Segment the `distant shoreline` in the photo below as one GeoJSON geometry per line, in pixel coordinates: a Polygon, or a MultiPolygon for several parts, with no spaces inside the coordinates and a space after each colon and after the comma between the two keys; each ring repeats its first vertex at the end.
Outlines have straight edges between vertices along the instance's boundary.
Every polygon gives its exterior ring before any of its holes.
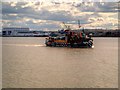
{"type": "MultiPolygon", "coordinates": [[[[1,37],[49,37],[47,36],[0,36],[1,37]]],[[[94,37],[118,37],[119,39],[120,36],[91,36],[94,37]]]]}

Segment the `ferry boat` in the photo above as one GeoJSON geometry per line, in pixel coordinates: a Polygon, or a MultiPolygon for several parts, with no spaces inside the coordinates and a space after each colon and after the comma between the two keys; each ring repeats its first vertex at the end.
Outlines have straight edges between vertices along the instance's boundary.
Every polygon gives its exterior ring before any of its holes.
{"type": "MultiPolygon", "coordinates": [[[[70,30],[70,28],[65,29],[67,30],[61,30],[63,31],[56,33],[58,34],[52,33],[53,34],[48,37],[48,39],[47,37],[45,42],[46,46],[55,47],[66,47],[79,48],[83,47],[92,48],[93,46],[93,39],[91,37],[92,35],[91,34],[87,35],[84,31],[85,30],[79,30],[79,32],[72,30],[70,30]]],[[[79,26],[80,28],[80,25],[79,26]]]]}

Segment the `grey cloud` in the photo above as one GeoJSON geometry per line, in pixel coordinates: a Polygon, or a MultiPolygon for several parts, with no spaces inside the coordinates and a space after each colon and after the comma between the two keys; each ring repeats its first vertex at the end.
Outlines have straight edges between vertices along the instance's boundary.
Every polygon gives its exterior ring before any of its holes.
{"type": "Polygon", "coordinates": [[[17,9],[16,11],[15,8],[10,6],[7,2],[3,2],[5,3],[2,3],[2,14],[15,13],[17,13],[17,9]]]}
{"type": "Polygon", "coordinates": [[[29,28],[36,30],[45,30],[47,28],[49,30],[55,30],[56,28],[56,30],[60,28],[60,26],[59,25],[51,24],[33,24],[31,23],[27,25],[29,28]]]}
{"type": "Polygon", "coordinates": [[[8,14],[4,14],[3,16],[2,14],[2,19],[5,20],[17,20],[18,18],[18,16],[13,16],[8,14]]]}
{"type": "Polygon", "coordinates": [[[2,5],[2,14],[15,14],[13,13],[18,14],[30,14],[32,13],[30,12],[35,13],[35,10],[31,7],[22,8],[21,6],[26,4],[22,2],[18,2],[15,7],[9,6],[11,5],[7,2],[3,2],[2,5]]]}
{"type": "MultiPolygon", "coordinates": [[[[85,3],[87,2],[83,2],[82,4],[75,6],[76,7],[83,12],[116,12],[115,9],[118,8],[117,2],[102,2],[105,4],[103,4],[100,2],[94,2],[94,6],[85,6],[85,3]]],[[[91,4],[89,1],[88,4],[91,4]]]]}
{"type": "Polygon", "coordinates": [[[96,7],[98,4],[98,8],[99,7],[101,12],[117,12],[115,10],[117,7],[117,3],[115,2],[105,2],[107,3],[103,3],[105,4],[101,6],[101,4],[100,3],[96,3],[96,7]]]}
{"type": "Polygon", "coordinates": [[[5,3],[3,3],[2,8],[3,17],[4,19],[4,15],[11,14],[19,14],[20,17],[24,17],[25,16],[29,18],[40,19],[47,20],[62,21],[67,21],[72,19],[72,16],[68,15],[67,12],[62,12],[64,11],[58,12],[54,12],[54,13],[49,11],[45,9],[43,9],[40,11],[36,11],[31,7],[22,8],[21,6],[25,4],[25,3],[20,2],[16,5],[18,6],[13,7],[9,5],[11,4],[5,3]]]}
{"type": "MultiPolygon", "coordinates": [[[[69,11],[61,11],[51,12],[46,9],[43,8],[39,11],[38,11],[31,7],[27,7],[23,8],[21,7],[27,3],[21,2],[17,3],[15,7],[10,6],[10,4],[6,2],[7,3],[3,2],[5,3],[2,3],[2,19],[5,20],[10,20],[12,21],[7,24],[9,24],[19,26],[21,25],[22,27],[23,23],[25,23],[27,23],[23,25],[26,26],[27,26],[31,28],[37,29],[41,28],[42,29],[47,28],[51,30],[53,29],[60,28],[60,26],[55,24],[52,24],[52,21],[64,22],[63,21],[67,23],[69,22],[70,24],[77,24],[77,22],[78,18],[79,20],[80,18],[81,24],[88,24],[92,22],[88,22],[88,19],[91,17],[102,17],[97,13],[100,12],[115,12],[115,10],[113,9],[117,8],[117,4],[112,2],[113,3],[106,3],[103,5],[101,5],[101,4],[97,2],[98,3],[94,3],[94,6],[90,6],[86,7],[83,2],[82,6],[81,4],[77,4],[77,6],[75,5],[76,6],[72,5],[80,11],[85,12],[94,12],[93,14],[89,15],[85,14],[87,15],[81,16],[72,16],[69,11]],[[51,20],[51,23],[47,24],[35,24],[32,20],[33,19],[40,20],[51,20]],[[32,19],[29,21],[24,21],[20,23],[16,22],[12,22],[16,20],[21,20],[23,18],[27,18],[32,19]],[[17,16],[11,16],[8,14],[17,14],[17,16]],[[76,22],[70,22],[71,21],[76,21],[76,22]]],[[[43,4],[38,2],[34,4],[37,5],[35,6],[43,4]]],[[[54,3],[57,4],[62,4],[60,3],[54,3]]]]}

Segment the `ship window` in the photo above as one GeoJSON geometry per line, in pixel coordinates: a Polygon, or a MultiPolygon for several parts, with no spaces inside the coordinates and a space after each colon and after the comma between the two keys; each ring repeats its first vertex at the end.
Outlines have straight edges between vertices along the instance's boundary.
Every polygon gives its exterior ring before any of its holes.
{"type": "Polygon", "coordinates": [[[65,40],[65,37],[62,37],[59,39],[64,40],[65,40]]]}
{"type": "Polygon", "coordinates": [[[6,35],[6,31],[2,31],[2,35],[6,35]]]}
{"type": "Polygon", "coordinates": [[[11,31],[8,31],[8,35],[12,34],[11,33],[11,31]]]}

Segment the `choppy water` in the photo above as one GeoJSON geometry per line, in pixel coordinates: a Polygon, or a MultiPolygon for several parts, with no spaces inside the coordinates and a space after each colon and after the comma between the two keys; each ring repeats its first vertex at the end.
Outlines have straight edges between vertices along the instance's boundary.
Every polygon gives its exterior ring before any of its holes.
{"type": "Polygon", "coordinates": [[[3,79],[3,87],[8,88],[50,88],[48,87],[55,88],[60,88],[58,87],[65,88],[113,88],[117,88],[118,86],[118,39],[116,38],[94,38],[94,46],[96,46],[92,49],[84,48],[68,48],[50,47],[46,47],[44,44],[44,39],[46,38],[34,37],[3,37],[3,45],[2,49],[3,49],[2,53],[3,53],[2,57],[3,79]]]}

